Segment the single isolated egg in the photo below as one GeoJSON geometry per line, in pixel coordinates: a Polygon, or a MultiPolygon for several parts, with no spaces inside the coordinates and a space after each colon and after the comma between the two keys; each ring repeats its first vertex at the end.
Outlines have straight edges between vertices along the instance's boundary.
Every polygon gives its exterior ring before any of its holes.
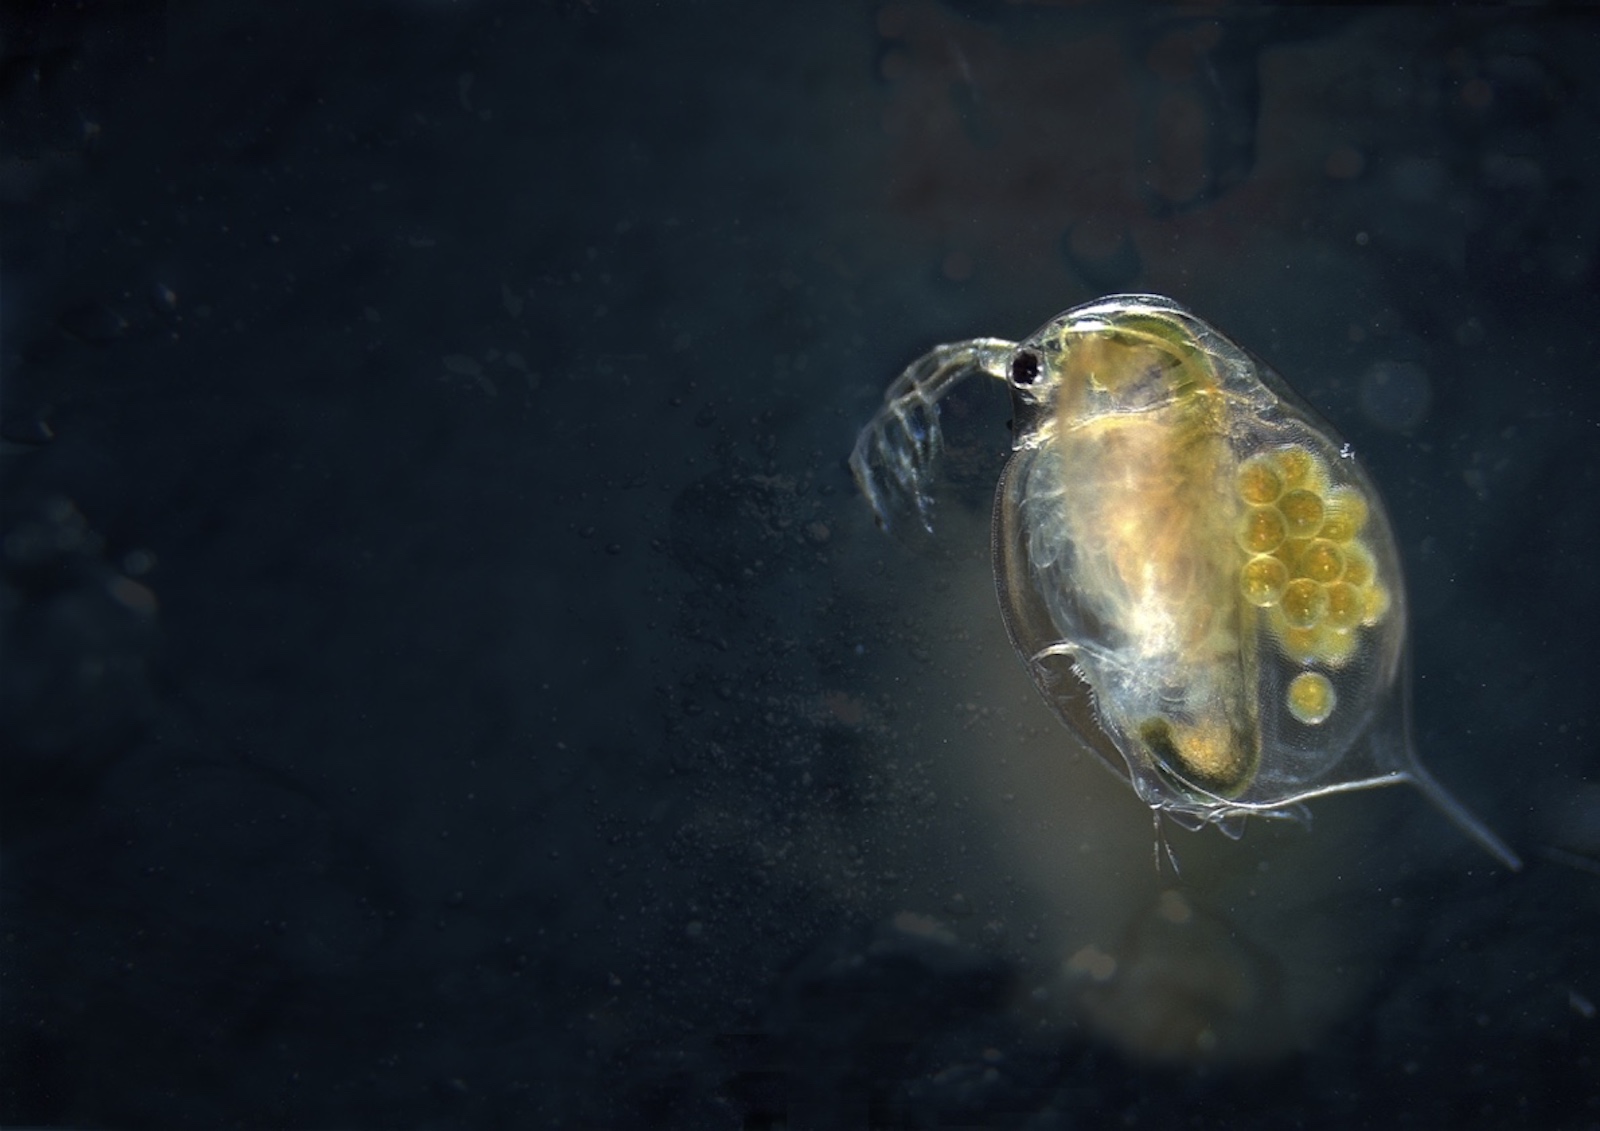
{"type": "Polygon", "coordinates": [[[857,483],[886,529],[913,520],[931,531],[934,482],[942,449],[939,402],[967,377],[981,375],[1007,382],[1013,406],[1013,451],[997,484],[993,528],[996,582],[1009,635],[1039,691],[1068,727],[1155,810],[1192,829],[1211,823],[1237,837],[1246,815],[1302,819],[1308,799],[1406,781],[1418,786],[1453,822],[1509,868],[1521,867],[1516,855],[1433,779],[1417,760],[1410,737],[1405,593],[1393,532],[1377,490],[1345,446],[1271,370],[1177,303],[1157,295],[1114,295],[1068,310],[1021,343],[983,338],[936,347],[904,370],[859,438],[850,461],[857,483]]]}

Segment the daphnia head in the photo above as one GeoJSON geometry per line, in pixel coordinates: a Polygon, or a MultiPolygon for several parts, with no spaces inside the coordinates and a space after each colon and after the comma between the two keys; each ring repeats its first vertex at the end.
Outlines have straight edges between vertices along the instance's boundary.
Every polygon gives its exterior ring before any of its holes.
{"type": "Polygon", "coordinates": [[[1143,413],[1180,403],[1222,411],[1218,398],[1250,391],[1228,380],[1226,366],[1219,366],[1216,335],[1187,311],[1161,296],[1117,296],[1068,311],[1053,319],[1016,347],[1007,373],[1017,419],[1016,447],[1046,442],[1058,430],[1112,414],[1143,413]]]}

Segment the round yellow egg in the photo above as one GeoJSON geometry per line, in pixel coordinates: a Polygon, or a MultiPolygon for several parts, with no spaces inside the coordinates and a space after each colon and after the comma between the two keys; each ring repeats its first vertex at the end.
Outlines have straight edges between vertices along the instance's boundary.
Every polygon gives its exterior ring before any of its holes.
{"type": "Polygon", "coordinates": [[[1321,497],[1310,489],[1297,488],[1286,493],[1278,502],[1278,510],[1282,513],[1289,535],[1296,538],[1308,538],[1320,531],[1324,518],[1324,509],[1321,497]]]}
{"type": "Polygon", "coordinates": [[[1293,628],[1308,629],[1316,627],[1325,615],[1328,607],[1328,595],[1324,586],[1305,578],[1296,578],[1285,586],[1281,600],[1282,613],[1288,625],[1293,628]]]}
{"type": "Polygon", "coordinates": [[[1347,486],[1337,486],[1328,491],[1323,500],[1324,508],[1324,518],[1320,533],[1321,537],[1337,543],[1350,542],[1361,531],[1368,517],[1368,507],[1365,499],[1359,491],[1347,486]]]}
{"type": "Polygon", "coordinates": [[[1364,591],[1347,582],[1340,581],[1327,586],[1328,606],[1324,621],[1327,626],[1336,630],[1347,631],[1359,625],[1367,614],[1367,598],[1364,591]]]}
{"type": "Polygon", "coordinates": [[[1284,487],[1282,477],[1269,457],[1257,455],[1248,459],[1240,465],[1237,478],[1239,496],[1248,503],[1260,506],[1268,505],[1276,501],[1282,493],[1284,487]]]}
{"type": "Polygon", "coordinates": [[[1315,455],[1303,446],[1296,444],[1281,448],[1272,453],[1270,457],[1285,487],[1299,487],[1314,480],[1317,461],[1315,455]]]}
{"type": "Polygon", "coordinates": [[[1359,588],[1372,584],[1375,578],[1376,564],[1369,550],[1358,541],[1344,546],[1343,551],[1345,566],[1341,580],[1359,588]]]}
{"type": "Polygon", "coordinates": [[[1337,694],[1330,680],[1319,672],[1301,672],[1290,682],[1286,696],[1286,705],[1291,715],[1304,725],[1317,725],[1323,723],[1331,716],[1337,701],[1337,694]]]}
{"type": "Polygon", "coordinates": [[[1297,575],[1321,583],[1337,581],[1344,569],[1343,555],[1337,545],[1325,538],[1318,538],[1310,541],[1298,558],[1296,565],[1297,575]]]}
{"type": "Polygon", "coordinates": [[[1240,538],[1241,546],[1250,554],[1267,554],[1278,548],[1284,541],[1287,531],[1284,517],[1275,506],[1253,506],[1246,513],[1241,527],[1240,538]]]}
{"type": "Polygon", "coordinates": [[[1271,607],[1281,599],[1284,589],[1289,579],[1287,567],[1277,557],[1263,553],[1254,557],[1242,567],[1240,580],[1242,593],[1253,606],[1264,608],[1271,607]]]}

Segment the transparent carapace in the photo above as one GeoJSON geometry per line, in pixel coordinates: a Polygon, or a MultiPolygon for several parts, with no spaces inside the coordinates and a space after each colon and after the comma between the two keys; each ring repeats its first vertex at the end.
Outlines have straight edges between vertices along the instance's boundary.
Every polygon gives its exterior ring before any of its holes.
{"type": "Polygon", "coordinates": [[[1381,499],[1349,448],[1264,365],[1172,300],[1151,295],[1115,295],[1061,313],[1023,342],[981,339],[937,347],[908,367],[886,392],[885,405],[861,433],[850,462],[859,486],[885,527],[912,521],[931,530],[935,472],[941,456],[940,402],[962,380],[976,374],[1007,382],[1013,407],[1013,449],[994,496],[993,547],[999,597],[1009,634],[1038,690],[1067,726],[1155,810],[1192,829],[1210,823],[1237,837],[1245,815],[1303,818],[1308,799],[1407,781],[1420,788],[1455,824],[1508,867],[1520,867],[1514,853],[1435,781],[1418,762],[1410,739],[1406,597],[1394,536],[1381,499]]]}

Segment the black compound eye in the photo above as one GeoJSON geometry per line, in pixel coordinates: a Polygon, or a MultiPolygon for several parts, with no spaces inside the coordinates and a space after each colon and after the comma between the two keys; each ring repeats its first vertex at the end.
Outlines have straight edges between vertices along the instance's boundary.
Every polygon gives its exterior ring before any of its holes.
{"type": "Polygon", "coordinates": [[[1017,352],[1013,360],[1010,373],[1012,383],[1021,386],[1030,386],[1038,379],[1040,371],[1040,360],[1037,354],[1026,350],[1017,352]]]}

